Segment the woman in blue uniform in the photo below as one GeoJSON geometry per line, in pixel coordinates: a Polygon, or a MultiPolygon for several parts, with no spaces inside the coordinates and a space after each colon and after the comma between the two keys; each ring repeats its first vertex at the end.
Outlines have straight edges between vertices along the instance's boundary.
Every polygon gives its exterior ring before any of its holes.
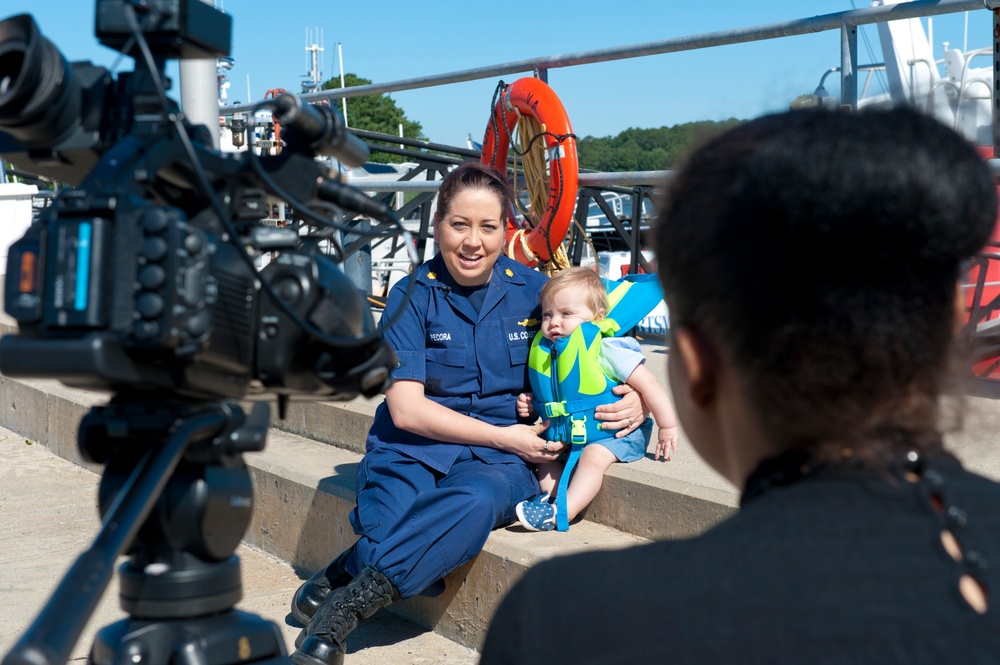
{"type": "MultiPolygon", "coordinates": [[[[538,484],[528,464],[553,461],[563,451],[563,444],[541,439],[547,423],[531,425],[516,422],[516,398],[527,386],[526,366],[530,343],[539,326],[537,304],[545,276],[501,255],[511,198],[504,178],[491,168],[470,161],[449,173],[439,190],[434,232],[440,252],[408,278],[417,281],[412,295],[407,301],[405,280],[392,289],[382,321],[390,320],[401,310],[398,321],[382,333],[399,358],[384,403],[379,406],[367,442],[367,452],[357,471],[357,506],[349,518],[360,540],[300,587],[292,603],[292,613],[307,626],[291,659],[300,665],[327,665],[342,661],[346,636],[363,619],[398,598],[442,593],[444,576],[479,553],[491,530],[515,521],[515,505],[539,493],[538,484]]],[[[634,393],[605,408],[599,417],[613,430],[645,417],[639,397],[634,393]]]]}

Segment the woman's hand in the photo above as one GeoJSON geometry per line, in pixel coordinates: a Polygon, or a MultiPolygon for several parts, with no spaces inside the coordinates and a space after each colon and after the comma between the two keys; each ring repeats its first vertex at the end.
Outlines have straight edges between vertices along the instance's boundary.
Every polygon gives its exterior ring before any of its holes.
{"type": "Polygon", "coordinates": [[[546,440],[540,436],[549,426],[548,421],[532,424],[516,424],[508,426],[498,426],[459,413],[426,398],[422,382],[396,381],[386,392],[386,402],[396,426],[419,435],[445,442],[491,447],[515,454],[528,462],[541,463],[555,460],[565,448],[564,444],[546,440]]]}
{"type": "Polygon", "coordinates": [[[623,384],[613,388],[613,393],[623,398],[613,403],[598,406],[595,411],[595,417],[601,421],[601,429],[608,432],[618,430],[615,434],[615,438],[621,438],[638,428],[648,415],[650,411],[643,401],[640,394],[627,384],[623,384]]]}
{"type": "Polygon", "coordinates": [[[548,420],[534,425],[517,424],[502,428],[503,432],[502,441],[500,448],[517,455],[526,461],[537,464],[554,461],[566,447],[564,443],[546,440],[540,436],[549,426],[548,420]]]}

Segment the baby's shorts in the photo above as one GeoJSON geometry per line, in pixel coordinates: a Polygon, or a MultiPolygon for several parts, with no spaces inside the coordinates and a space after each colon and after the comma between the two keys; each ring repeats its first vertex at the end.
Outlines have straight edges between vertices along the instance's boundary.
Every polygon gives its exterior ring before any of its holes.
{"type": "Polygon", "coordinates": [[[622,438],[609,438],[592,442],[586,445],[600,445],[611,451],[619,461],[624,463],[633,462],[645,456],[651,435],[653,422],[651,418],[646,418],[640,426],[622,438]]]}

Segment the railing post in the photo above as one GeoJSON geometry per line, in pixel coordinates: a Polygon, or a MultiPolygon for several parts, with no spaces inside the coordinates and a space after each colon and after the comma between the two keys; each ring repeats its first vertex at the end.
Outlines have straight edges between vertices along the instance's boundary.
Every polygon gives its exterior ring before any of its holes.
{"type": "Polygon", "coordinates": [[[994,61],[992,99],[992,123],[993,145],[993,154],[994,158],[1000,156],[1000,8],[995,8],[992,10],[993,16],[993,37],[994,61]]]}
{"type": "Polygon", "coordinates": [[[539,66],[535,67],[533,71],[534,77],[538,79],[544,83],[548,84],[548,68],[539,66]]]}
{"type": "Polygon", "coordinates": [[[641,189],[637,187],[632,189],[631,198],[631,223],[630,263],[629,270],[630,274],[634,274],[638,272],[639,262],[639,258],[641,250],[641,226],[642,198],[641,189]]]}
{"type": "MultiPolygon", "coordinates": [[[[569,252],[570,260],[573,265],[581,265],[586,240],[585,236],[587,232],[586,229],[590,198],[588,188],[582,187],[578,192],[577,203],[575,213],[575,217],[576,231],[573,236],[573,241],[569,252]]],[[[595,254],[593,260],[598,264],[598,258],[595,254]]]]}
{"type": "Polygon", "coordinates": [[[857,69],[858,64],[857,43],[857,25],[844,23],[841,28],[841,106],[851,110],[857,110],[858,100],[858,92],[857,69]]]}
{"type": "MultiPolygon", "coordinates": [[[[352,280],[357,288],[363,293],[370,296],[373,292],[372,285],[373,274],[372,267],[372,246],[370,242],[365,244],[356,252],[349,256],[345,257],[341,265],[344,274],[352,280]]],[[[371,222],[367,219],[354,219],[346,224],[349,229],[356,229],[357,233],[344,229],[340,230],[340,246],[345,247],[362,238],[366,238],[370,234],[371,228],[371,222]]]]}

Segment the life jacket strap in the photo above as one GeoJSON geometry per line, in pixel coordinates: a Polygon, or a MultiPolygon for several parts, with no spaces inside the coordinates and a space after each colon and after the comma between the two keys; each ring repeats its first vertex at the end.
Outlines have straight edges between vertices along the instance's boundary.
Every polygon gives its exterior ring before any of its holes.
{"type": "Polygon", "coordinates": [[[556,500],[556,527],[557,531],[565,531],[569,529],[569,522],[567,512],[567,492],[569,483],[574,470],[585,445],[575,443],[570,447],[570,452],[558,485],[556,500]]]}
{"type": "Polygon", "coordinates": [[[595,408],[600,405],[608,403],[608,395],[594,395],[572,400],[567,400],[556,402],[548,402],[544,403],[543,408],[547,418],[570,416],[575,413],[587,412],[595,408]]]}

